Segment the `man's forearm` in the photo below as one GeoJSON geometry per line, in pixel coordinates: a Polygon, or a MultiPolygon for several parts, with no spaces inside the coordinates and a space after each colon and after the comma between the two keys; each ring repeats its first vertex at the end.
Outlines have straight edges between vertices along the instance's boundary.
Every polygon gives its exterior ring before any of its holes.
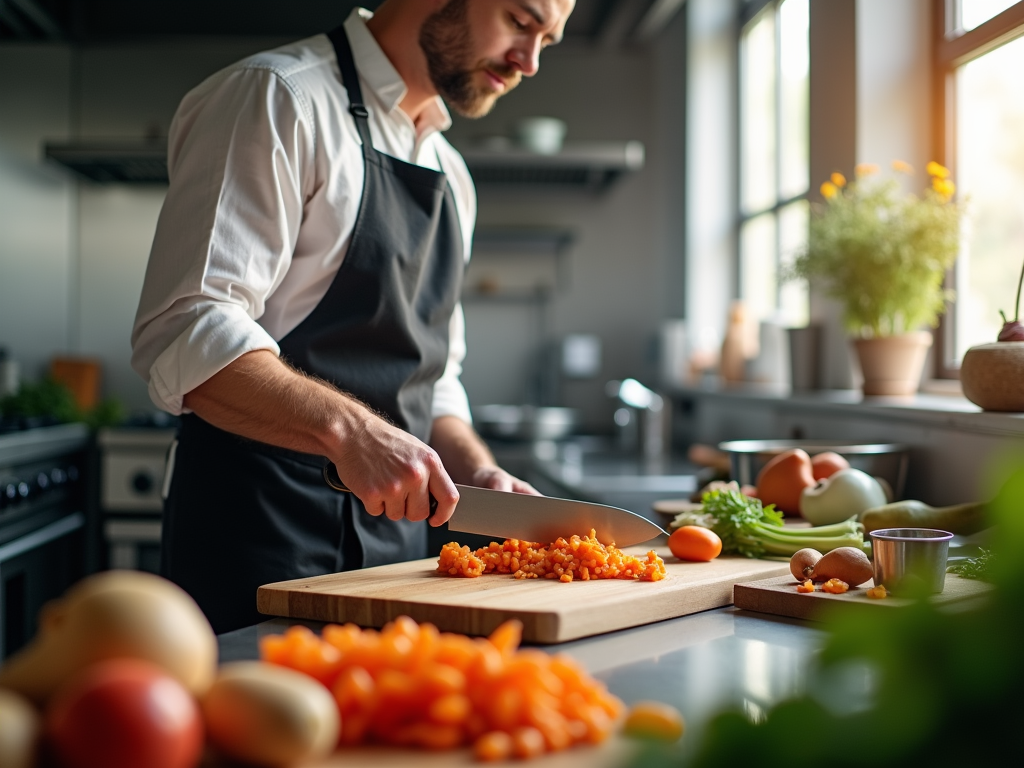
{"type": "Polygon", "coordinates": [[[185,406],[215,426],[241,436],[293,450],[325,456],[336,464],[340,477],[373,516],[384,514],[391,519],[425,520],[430,514],[430,497],[438,503],[430,523],[440,525],[450,517],[459,496],[437,452],[413,436],[379,418],[358,401],[323,383],[291,369],[269,351],[256,351],[243,355],[184,397],[185,406]]]}
{"type": "Polygon", "coordinates": [[[206,421],[224,430],[258,441],[306,453],[330,455],[335,447],[356,432],[371,414],[362,404],[324,384],[291,369],[269,350],[259,350],[243,355],[184,397],[184,405],[206,421]]]}

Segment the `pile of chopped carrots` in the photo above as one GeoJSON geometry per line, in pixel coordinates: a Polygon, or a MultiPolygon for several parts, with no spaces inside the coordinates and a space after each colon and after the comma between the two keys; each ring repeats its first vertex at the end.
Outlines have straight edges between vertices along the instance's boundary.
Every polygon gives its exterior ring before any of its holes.
{"type": "Polygon", "coordinates": [[[420,624],[403,615],[379,631],[362,629],[353,624],[325,626],[321,637],[302,626],[291,627],[282,635],[264,636],[260,641],[261,658],[265,661],[296,669],[317,679],[332,691],[341,713],[341,746],[378,743],[440,750],[472,745],[477,758],[488,761],[531,757],[583,743],[599,743],[608,737],[623,711],[623,703],[569,657],[530,649],[518,650],[523,625],[517,620],[506,621],[486,639],[439,632],[432,624],[420,624]]]}
{"type": "Polygon", "coordinates": [[[592,529],[588,536],[582,537],[575,535],[568,539],[559,538],[547,547],[515,539],[507,539],[503,543],[491,542],[489,546],[474,551],[453,541],[443,546],[438,563],[438,572],[448,576],[475,577],[488,573],[510,574],[517,579],[547,578],[568,582],[575,580],[614,579],[657,581],[665,578],[666,572],[664,561],[654,550],[648,551],[646,560],[626,554],[612,545],[603,545],[596,538],[596,532],[592,529]]]}

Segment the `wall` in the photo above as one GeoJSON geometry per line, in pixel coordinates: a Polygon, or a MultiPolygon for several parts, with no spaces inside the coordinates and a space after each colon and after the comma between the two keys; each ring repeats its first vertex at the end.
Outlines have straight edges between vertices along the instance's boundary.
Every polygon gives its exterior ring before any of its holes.
{"type": "Polygon", "coordinates": [[[248,54],[284,41],[263,39],[203,39],[133,45],[101,46],[74,52],[62,45],[0,45],[0,219],[0,346],[8,346],[12,357],[22,362],[25,380],[42,376],[52,355],[65,353],[97,358],[104,366],[104,393],[118,397],[131,409],[151,409],[145,385],[129,367],[130,334],[155,224],[164,196],[163,187],[109,186],[76,180],[65,170],[42,160],[42,144],[46,139],[140,137],[154,130],[165,135],[181,96],[212,72],[248,54]]]}
{"type": "Polygon", "coordinates": [[[74,225],[76,220],[74,184],[63,171],[40,162],[41,137],[65,138],[69,133],[71,120],[71,57],[67,48],[44,45],[0,45],[0,347],[6,347],[12,358],[21,362],[24,376],[34,378],[42,372],[54,352],[69,350],[74,329],[75,253],[74,225]]]}

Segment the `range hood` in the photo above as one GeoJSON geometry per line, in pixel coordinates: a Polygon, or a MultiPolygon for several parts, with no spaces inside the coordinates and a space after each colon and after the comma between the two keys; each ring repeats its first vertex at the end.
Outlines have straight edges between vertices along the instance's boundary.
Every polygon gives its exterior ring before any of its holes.
{"type": "MultiPolygon", "coordinates": [[[[461,152],[477,185],[483,186],[572,188],[597,191],[606,188],[625,173],[643,169],[645,157],[644,145],[637,141],[622,142],[589,142],[567,143],[559,153],[546,155],[515,147],[504,149],[470,148],[461,152]]],[[[44,155],[96,183],[164,184],[168,182],[166,140],[96,140],[66,143],[46,143],[44,155]]]]}
{"type": "Polygon", "coordinates": [[[165,138],[145,140],[93,140],[64,143],[45,143],[44,148],[45,157],[61,164],[92,181],[101,183],[164,184],[168,183],[167,158],[167,146],[165,138]]]}

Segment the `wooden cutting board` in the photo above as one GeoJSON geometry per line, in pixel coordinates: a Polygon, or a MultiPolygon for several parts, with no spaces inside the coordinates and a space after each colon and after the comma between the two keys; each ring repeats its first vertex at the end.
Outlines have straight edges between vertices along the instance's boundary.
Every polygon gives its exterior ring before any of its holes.
{"type": "MultiPolygon", "coordinates": [[[[476,578],[459,578],[437,575],[435,558],[265,585],[258,589],[257,609],[267,615],[338,623],[353,622],[362,626],[380,627],[400,615],[435,624],[440,630],[485,636],[508,618],[519,618],[524,624],[523,640],[538,643],[557,643],[681,616],[731,604],[734,584],[788,573],[788,563],[725,556],[707,563],[678,562],[664,547],[657,550],[666,561],[667,577],[658,583],[617,580],[576,581],[566,584],[551,580],[517,580],[507,575],[486,575],[476,578]]],[[[624,550],[629,554],[644,555],[649,548],[637,547],[624,550]]]]}
{"type": "MultiPolygon", "coordinates": [[[[816,620],[840,606],[848,610],[864,609],[873,610],[885,610],[910,604],[912,600],[890,596],[884,599],[874,599],[867,597],[866,590],[874,585],[871,581],[858,588],[851,588],[847,593],[835,595],[818,591],[804,594],[796,592],[797,581],[790,574],[734,585],[734,603],[737,608],[803,619],[816,620]]],[[[977,580],[965,579],[953,574],[946,574],[944,592],[929,599],[937,604],[948,604],[980,598],[992,590],[992,585],[977,580]]]]}

